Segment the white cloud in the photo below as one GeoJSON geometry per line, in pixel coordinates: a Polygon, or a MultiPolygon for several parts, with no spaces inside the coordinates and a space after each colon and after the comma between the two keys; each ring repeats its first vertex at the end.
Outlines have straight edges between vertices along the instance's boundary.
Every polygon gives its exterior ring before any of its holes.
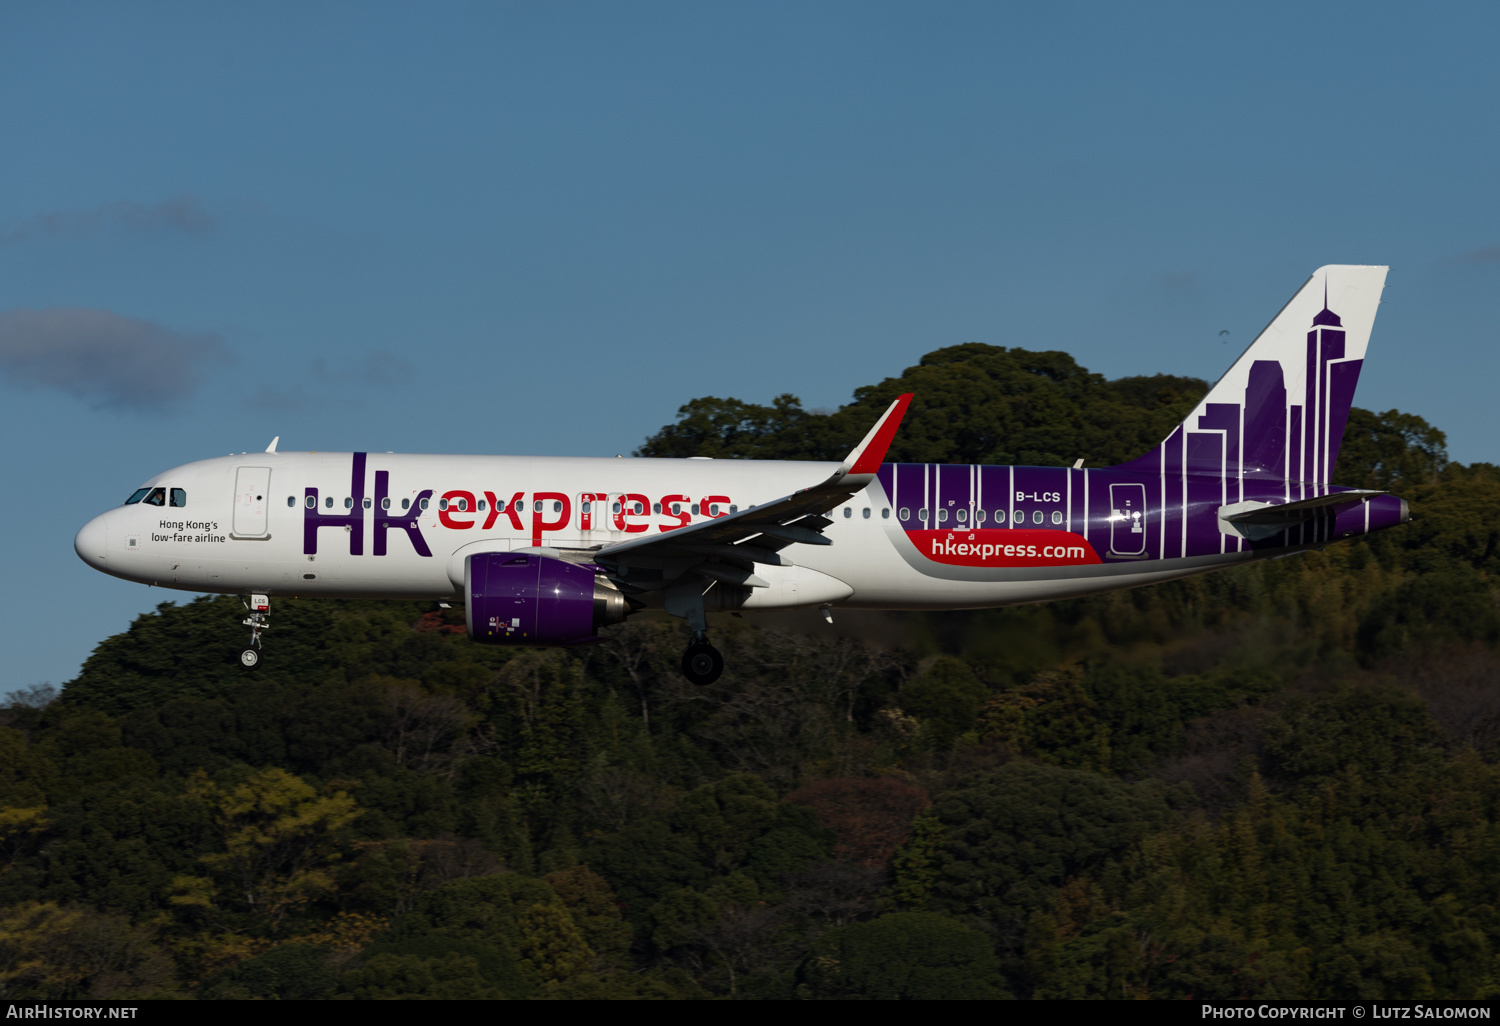
{"type": "Polygon", "coordinates": [[[222,344],[213,332],[181,333],[153,323],[101,310],[82,308],[51,308],[40,310],[18,308],[0,313],[0,374],[18,385],[53,388],[90,401],[98,407],[165,409],[188,397],[200,383],[206,366],[228,360],[222,344]]]}

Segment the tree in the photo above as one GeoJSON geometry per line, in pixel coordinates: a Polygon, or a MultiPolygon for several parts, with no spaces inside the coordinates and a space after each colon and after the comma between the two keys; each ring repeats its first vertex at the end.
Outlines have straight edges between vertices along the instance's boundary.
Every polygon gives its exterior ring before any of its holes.
{"type": "Polygon", "coordinates": [[[243,911],[274,935],[289,912],[334,887],[333,878],[327,867],[337,855],[338,832],[360,814],[354,800],[341,790],[321,797],[313,787],[283,769],[268,769],[254,773],[238,785],[223,788],[200,775],[194,787],[201,801],[211,809],[222,839],[222,849],[199,858],[210,876],[178,878],[173,903],[209,911],[220,905],[243,911]]]}
{"type": "MultiPolygon", "coordinates": [[[[505,938],[494,938],[489,941],[465,939],[435,933],[403,939],[384,939],[368,946],[363,952],[363,968],[398,965],[406,968],[397,971],[406,972],[419,964],[458,958],[472,961],[487,995],[517,999],[529,997],[535,988],[523,973],[505,938]],[[399,963],[375,963],[376,958],[393,957],[404,960],[399,963]]],[[[389,977],[374,971],[358,977],[344,976],[343,985],[347,991],[389,986],[389,977]]],[[[424,971],[431,977],[433,968],[429,965],[424,971]]],[[[465,970],[457,974],[466,978],[470,975],[465,970]]]]}
{"type": "Polygon", "coordinates": [[[475,957],[452,953],[441,957],[424,959],[414,955],[379,954],[372,957],[361,967],[347,972],[341,981],[341,989],[357,1000],[396,1000],[427,999],[450,1000],[494,1000],[508,996],[486,980],[475,957]]]}
{"type": "Polygon", "coordinates": [[[631,938],[630,928],[620,913],[616,897],[603,877],[581,865],[569,869],[556,871],[545,876],[544,880],[556,893],[582,934],[584,941],[599,961],[611,967],[626,962],[631,938]]]}
{"type": "Polygon", "coordinates": [[[1163,439],[1207,389],[1199,379],[1161,375],[1110,382],[1081,368],[1069,355],[970,343],[932,351],[898,377],[856,390],[854,401],[829,415],[805,411],[793,395],[778,396],[769,407],[713,397],[695,400],[680,408],[677,421],[646,440],[636,455],[840,460],[898,394],[910,391],[916,395],[890,451],[895,462],[1071,464],[1080,455],[1097,464],[1122,462],[1144,453],[1163,439]]]}
{"type": "Polygon", "coordinates": [[[805,786],[787,795],[788,802],[809,807],[815,812],[822,825],[834,831],[838,838],[832,851],[833,857],[872,867],[888,865],[895,852],[910,837],[915,817],[931,803],[927,792],[922,788],[893,777],[828,778],[805,786]]]}
{"type": "Polygon", "coordinates": [[[939,656],[921,677],[901,688],[899,699],[902,709],[922,722],[924,737],[936,750],[948,750],[961,734],[974,728],[978,712],[989,696],[989,692],[965,662],[950,656],[939,656]]]}
{"type": "Polygon", "coordinates": [[[204,999],[267,999],[296,1000],[322,999],[331,997],[337,988],[338,980],[330,964],[330,950],[326,945],[282,944],[205,980],[199,992],[204,999]]]}
{"type": "Polygon", "coordinates": [[[1405,488],[1432,483],[1448,463],[1445,434],[1420,417],[1392,409],[1379,414],[1359,408],[1352,408],[1345,430],[1334,475],[1336,481],[1350,486],[1372,488],[1405,488]]]}
{"type": "Polygon", "coordinates": [[[535,985],[542,988],[561,983],[588,970],[592,964],[594,956],[568,911],[560,902],[534,904],[522,913],[519,924],[520,937],[517,952],[522,970],[535,985]]]}
{"type": "Polygon", "coordinates": [[[49,902],[28,902],[0,910],[0,999],[103,1000],[164,995],[173,987],[171,960],[155,942],[149,929],[133,926],[124,917],[65,907],[49,902]]]}
{"type": "Polygon", "coordinates": [[[818,940],[799,971],[799,992],[808,997],[830,999],[989,999],[1008,997],[990,941],[983,933],[943,915],[925,912],[899,912],[833,930],[818,940]]]}
{"type": "Polygon", "coordinates": [[[1133,785],[1081,771],[1017,762],[965,779],[956,789],[936,797],[930,812],[942,829],[942,838],[932,856],[931,906],[957,916],[976,916],[1018,936],[1028,913],[1048,899],[1069,877],[1096,866],[1146,833],[1172,820],[1164,788],[1154,780],[1133,785]]]}

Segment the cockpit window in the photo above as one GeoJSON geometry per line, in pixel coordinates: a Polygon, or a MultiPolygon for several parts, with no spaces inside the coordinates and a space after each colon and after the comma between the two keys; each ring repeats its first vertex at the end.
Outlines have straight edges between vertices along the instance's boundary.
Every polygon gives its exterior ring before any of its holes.
{"type": "Polygon", "coordinates": [[[150,488],[141,488],[132,493],[129,498],[125,501],[125,505],[140,503],[151,490],[150,488]]]}
{"type": "Polygon", "coordinates": [[[147,504],[160,507],[166,505],[166,496],[164,488],[159,487],[152,489],[146,497],[142,500],[147,504]]]}
{"type": "Polygon", "coordinates": [[[170,505],[173,507],[186,507],[186,493],[184,489],[178,488],[170,488],[170,505]]]}

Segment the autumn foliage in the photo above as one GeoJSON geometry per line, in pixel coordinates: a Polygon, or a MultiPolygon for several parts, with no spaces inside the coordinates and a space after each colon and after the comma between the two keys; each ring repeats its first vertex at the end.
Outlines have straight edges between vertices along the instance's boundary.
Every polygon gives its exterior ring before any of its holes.
{"type": "Polygon", "coordinates": [[[833,852],[835,858],[871,867],[887,867],[896,851],[910,836],[915,817],[930,804],[930,796],[923,788],[893,777],[872,777],[834,778],[813,782],[790,793],[786,800],[811,808],[824,826],[834,831],[837,837],[833,852]]]}

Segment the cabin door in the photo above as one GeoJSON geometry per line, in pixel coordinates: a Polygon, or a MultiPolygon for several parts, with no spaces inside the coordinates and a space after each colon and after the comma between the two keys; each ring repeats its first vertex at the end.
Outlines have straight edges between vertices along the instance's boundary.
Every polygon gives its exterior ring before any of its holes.
{"type": "Polygon", "coordinates": [[[233,510],[232,535],[238,538],[265,538],[268,534],[268,508],[270,468],[258,467],[242,467],[237,469],[233,510]]]}

